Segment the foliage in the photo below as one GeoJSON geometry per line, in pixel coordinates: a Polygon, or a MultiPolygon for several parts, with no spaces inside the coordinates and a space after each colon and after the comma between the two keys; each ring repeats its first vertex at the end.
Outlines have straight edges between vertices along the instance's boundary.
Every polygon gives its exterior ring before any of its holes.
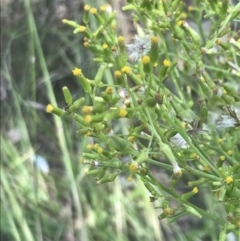
{"type": "Polygon", "coordinates": [[[150,194],[150,201],[161,200],[161,212],[159,219],[168,218],[172,222],[185,215],[191,214],[198,218],[205,217],[224,227],[218,239],[224,241],[227,231],[240,227],[240,223],[239,148],[239,128],[240,124],[239,87],[236,83],[236,78],[239,78],[239,52],[240,48],[235,21],[239,15],[240,3],[234,6],[227,1],[208,1],[196,2],[194,6],[186,6],[182,1],[132,1],[122,9],[126,11],[132,10],[133,19],[138,32],[132,44],[124,44],[124,36],[117,36],[115,29],[117,25],[114,19],[116,13],[108,6],[103,6],[98,9],[85,5],[83,21],[84,25],[80,25],[76,22],[64,19],[64,23],[74,28],[73,34],[82,34],[84,38],[84,46],[94,53],[93,61],[101,64],[93,80],[89,78],[76,66],[73,73],[90,99],[86,101],[84,97],[74,100],[68,88],[63,86],[63,92],[67,106],[63,109],[51,105],[47,105],[47,111],[62,116],[70,116],[82,127],[77,131],[77,135],[86,135],[89,141],[82,155],[82,163],[90,166],[86,174],[94,176],[98,184],[113,181],[122,173],[129,173],[128,181],[138,175],[150,194]],[[201,195],[203,186],[207,186],[215,198],[214,202],[222,202],[225,208],[226,214],[224,219],[216,213],[211,213],[192,204],[189,199],[195,195],[201,195]],[[153,165],[169,170],[173,169],[173,174],[167,184],[158,181],[151,171],[153,165]],[[178,194],[178,184],[183,176],[193,190],[182,194],[178,194]],[[92,28],[89,21],[92,14],[98,22],[97,28],[92,28]],[[124,123],[125,128],[118,129],[119,122],[124,123]],[[205,20],[208,26],[205,31],[203,24],[205,20]],[[108,78],[104,78],[104,73],[108,73],[108,78]],[[178,203],[173,207],[172,200],[178,203]],[[93,138],[94,144],[89,143],[93,138]]]}
{"type": "MultiPolygon", "coordinates": [[[[83,13],[83,1],[27,1],[9,1],[9,8],[2,10],[2,35],[3,39],[1,77],[1,236],[2,240],[57,240],[159,240],[224,240],[226,234],[237,235],[239,215],[239,89],[239,4],[234,5],[226,1],[192,1],[191,7],[179,1],[133,1],[123,8],[127,15],[131,14],[137,34],[131,42],[116,34],[124,21],[118,18],[108,5],[104,5],[96,10],[86,7],[83,13]],[[61,18],[75,19],[75,21],[63,20],[66,24],[74,25],[75,36],[69,27],[61,23],[61,18]],[[45,114],[45,103],[50,103],[46,109],[58,115],[45,114]],[[63,89],[65,99],[59,90],[65,85],[63,89]]],[[[101,4],[105,1],[88,1],[89,5],[101,4]]]]}

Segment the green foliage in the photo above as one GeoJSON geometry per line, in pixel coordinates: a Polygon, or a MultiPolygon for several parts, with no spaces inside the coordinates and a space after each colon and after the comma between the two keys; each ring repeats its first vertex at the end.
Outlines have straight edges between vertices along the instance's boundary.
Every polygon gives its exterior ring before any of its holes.
{"type": "MultiPolygon", "coordinates": [[[[88,144],[82,154],[82,163],[89,165],[88,175],[94,175],[98,183],[112,182],[122,173],[129,173],[128,181],[139,175],[150,195],[151,202],[160,201],[161,212],[159,219],[170,218],[171,222],[185,215],[192,215],[198,218],[212,219],[217,225],[231,225],[231,230],[240,226],[240,208],[239,133],[240,119],[239,86],[235,80],[239,75],[239,44],[236,20],[239,14],[240,4],[232,5],[227,1],[196,1],[194,6],[188,6],[179,0],[171,1],[131,1],[122,10],[132,10],[133,19],[138,32],[132,44],[125,44],[123,36],[117,36],[115,29],[117,24],[114,19],[116,12],[108,12],[105,5],[99,9],[85,7],[85,16],[93,15],[98,25],[94,30],[85,19],[85,26],[81,26],[75,22],[67,20],[62,21],[74,28],[73,34],[82,34],[84,38],[84,46],[93,52],[94,56],[93,60],[101,64],[95,78],[88,79],[77,66],[73,71],[73,75],[77,76],[84,90],[90,97],[91,106],[83,102],[79,109],[71,110],[73,104],[69,104],[64,116],[72,116],[78,121],[81,129],[77,132],[87,136],[87,143],[92,141],[96,144],[88,144]],[[195,206],[189,199],[195,195],[202,195],[202,186],[207,186],[214,198],[214,202],[222,202],[226,212],[224,219],[216,213],[209,213],[206,209],[195,206]],[[173,170],[173,175],[167,184],[160,183],[152,173],[153,165],[173,170]],[[194,187],[192,191],[180,195],[178,191],[181,180],[191,180],[188,185],[194,187]],[[120,119],[125,124],[125,129],[119,129],[114,123],[120,119]],[[96,112],[96,106],[102,103],[107,107],[101,112],[96,112]],[[177,205],[173,206],[173,201],[177,201],[177,205]],[[219,116],[214,120],[213,115],[219,116]]],[[[225,227],[218,239],[222,240],[228,229],[225,227]]]]}
{"type": "MultiPolygon", "coordinates": [[[[2,29],[3,39],[1,76],[4,82],[1,86],[2,109],[1,124],[1,236],[3,240],[47,240],[120,240],[224,240],[229,231],[239,236],[239,178],[239,80],[239,4],[233,5],[227,1],[194,1],[190,7],[181,1],[130,1],[122,8],[132,16],[137,33],[134,41],[127,43],[123,37],[116,34],[123,21],[105,5],[94,10],[82,5],[71,0],[65,5],[56,1],[33,1],[12,2],[3,12],[3,20],[7,27],[2,29]],[[64,17],[75,20],[61,20],[60,16],[67,5],[64,17]],[[50,103],[46,110],[56,115],[45,113],[45,104],[50,103]],[[46,16],[46,7],[50,14],[46,16]]],[[[103,1],[84,1],[92,6],[103,1]]]]}

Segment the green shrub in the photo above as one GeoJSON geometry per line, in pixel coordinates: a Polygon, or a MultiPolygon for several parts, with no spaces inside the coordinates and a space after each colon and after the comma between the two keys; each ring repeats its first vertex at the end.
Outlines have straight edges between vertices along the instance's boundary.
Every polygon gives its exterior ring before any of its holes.
{"type": "Polygon", "coordinates": [[[46,110],[59,116],[69,116],[79,124],[78,135],[85,135],[89,140],[82,154],[82,163],[89,166],[86,174],[94,177],[98,184],[114,181],[117,176],[127,173],[129,182],[138,175],[150,194],[150,201],[160,203],[161,212],[158,219],[168,218],[172,222],[186,215],[209,219],[223,228],[218,240],[225,240],[226,233],[240,228],[240,163],[239,140],[240,112],[239,79],[240,75],[239,62],[240,40],[237,30],[239,18],[240,4],[234,6],[228,0],[216,1],[194,1],[194,5],[188,6],[179,0],[165,1],[129,0],[127,5],[123,7],[123,11],[131,11],[137,34],[131,43],[125,43],[124,37],[117,34],[116,28],[120,24],[115,18],[116,13],[107,4],[97,9],[86,5],[83,20],[84,26],[64,18],[63,23],[73,27],[73,33],[84,36],[84,46],[94,54],[93,62],[99,63],[99,68],[94,78],[90,79],[78,66],[72,71],[88,98],[80,97],[74,99],[67,87],[62,87],[66,104],[64,108],[49,104],[46,110]],[[224,218],[217,213],[212,213],[193,204],[190,198],[196,195],[200,197],[205,190],[209,191],[215,203],[222,203],[225,210],[224,218]],[[161,182],[156,174],[157,169],[161,175],[161,169],[173,172],[166,183],[161,182]],[[93,16],[99,25],[95,29],[90,24],[93,16]],[[181,192],[182,185],[189,187],[189,191],[181,192]]]}

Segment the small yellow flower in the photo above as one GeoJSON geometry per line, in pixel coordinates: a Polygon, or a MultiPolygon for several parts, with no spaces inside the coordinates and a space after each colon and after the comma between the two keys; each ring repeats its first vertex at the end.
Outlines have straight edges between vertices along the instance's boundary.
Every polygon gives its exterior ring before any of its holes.
{"type": "Polygon", "coordinates": [[[87,147],[88,150],[91,150],[93,148],[92,144],[88,144],[87,147]]]}
{"type": "Polygon", "coordinates": [[[130,74],[131,70],[131,68],[127,66],[125,66],[122,68],[122,72],[126,74],[130,74]]]}
{"type": "Polygon", "coordinates": [[[88,124],[91,123],[92,119],[92,116],[88,115],[85,117],[85,119],[88,124]]]}
{"type": "Polygon", "coordinates": [[[197,159],[198,156],[197,153],[193,153],[191,156],[192,158],[197,159]]]}
{"type": "Polygon", "coordinates": [[[85,48],[89,47],[89,42],[87,41],[85,41],[83,45],[85,46],[83,47],[87,47],[85,48]]]}
{"type": "Polygon", "coordinates": [[[123,108],[119,110],[119,116],[123,118],[129,113],[124,109],[123,108]]]}
{"type": "Polygon", "coordinates": [[[107,44],[103,44],[102,47],[104,50],[108,48],[108,45],[107,44]]]}
{"type": "Polygon", "coordinates": [[[112,95],[113,93],[113,88],[111,87],[107,87],[105,91],[107,94],[112,95]]]}
{"type": "Polygon", "coordinates": [[[90,10],[90,6],[89,5],[85,5],[84,8],[85,11],[89,11],[90,10]]]}
{"type": "Polygon", "coordinates": [[[104,5],[100,7],[100,9],[102,12],[106,11],[107,5],[104,5]]]}
{"type": "Polygon", "coordinates": [[[218,158],[222,161],[225,161],[225,156],[220,156],[220,158],[218,158]]]}
{"type": "Polygon", "coordinates": [[[219,138],[218,141],[219,144],[222,144],[223,143],[223,139],[219,138]]]}
{"type": "Polygon", "coordinates": [[[142,63],[145,65],[149,63],[150,63],[150,57],[148,56],[144,56],[142,59],[142,63]]]}
{"type": "Polygon", "coordinates": [[[205,82],[205,80],[203,76],[200,77],[201,82],[205,82]]]}
{"type": "Polygon", "coordinates": [[[226,153],[228,153],[228,155],[232,156],[233,152],[234,151],[230,150],[226,153]]]}
{"type": "Polygon", "coordinates": [[[221,44],[221,40],[220,39],[216,39],[215,43],[218,45],[221,44]]]}
{"type": "Polygon", "coordinates": [[[208,166],[204,166],[204,167],[203,171],[208,172],[210,171],[210,167],[208,166]]]}
{"type": "Polygon", "coordinates": [[[135,140],[135,136],[132,135],[128,137],[128,139],[131,143],[132,142],[135,140]]]}
{"type": "Polygon", "coordinates": [[[152,36],[151,39],[151,43],[153,44],[157,44],[159,42],[159,38],[156,36],[152,36]]]}
{"type": "Polygon", "coordinates": [[[233,182],[233,177],[231,176],[227,176],[225,180],[226,183],[229,184],[233,182]]]}
{"type": "Polygon", "coordinates": [[[177,25],[180,26],[184,25],[183,24],[183,21],[181,20],[179,21],[178,21],[177,25]]]}
{"type": "Polygon", "coordinates": [[[169,207],[168,207],[163,210],[164,214],[169,215],[171,215],[173,213],[173,209],[169,207]]]}
{"type": "Polygon", "coordinates": [[[90,12],[93,14],[97,14],[97,9],[95,8],[91,8],[90,12]]]}
{"type": "Polygon", "coordinates": [[[181,122],[181,126],[185,129],[186,127],[186,123],[185,122],[181,122]]]}
{"type": "Polygon", "coordinates": [[[240,43],[240,38],[236,41],[239,43],[240,43]]]}
{"type": "Polygon", "coordinates": [[[194,194],[198,193],[198,188],[196,187],[194,187],[192,191],[194,194]]]}
{"type": "Polygon", "coordinates": [[[188,11],[194,11],[194,7],[192,6],[188,6],[188,11]]]}
{"type": "Polygon", "coordinates": [[[122,75],[121,71],[115,71],[115,73],[114,74],[116,78],[121,78],[122,76],[122,75]]]}
{"type": "Polygon", "coordinates": [[[138,165],[137,162],[133,162],[129,165],[129,169],[132,173],[136,173],[138,169],[138,165]]]}
{"type": "Polygon", "coordinates": [[[124,37],[123,36],[119,36],[118,39],[118,43],[120,44],[124,44],[124,37]]]}
{"type": "Polygon", "coordinates": [[[79,32],[85,32],[86,31],[86,27],[84,26],[79,26],[79,32]]]}
{"type": "Polygon", "coordinates": [[[103,153],[103,148],[102,147],[98,147],[97,150],[97,151],[99,154],[103,153]]]}
{"type": "Polygon", "coordinates": [[[72,70],[74,76],[80,76],[82,74],[82,70],[76,67],[74,68],[76,69],[72,70]]]}
{"type": "Polygon", "coordinates": [[[90,114],[91,113],[93,108],[90,106],[83,106],[82,111],[84,114],[90,114]]]}
{"type": "Polygon", "coordinates": [[[54,107],[50,104],[49,103],[46,107],[46,112],[51,113],[53,111],[54,107]]]}
{"type": "Polygon", "coordinates": [[[187,14],[186,13],[182,13],[181,16],[182,19],[186,19],[187,18],[187,14]]]}
{"type": "Polygon", "coordinates": [[[169,67],[171,63],[170,62],[169,60],[165,59],[163,62],[163,63],[165,67],[169,67]]]}

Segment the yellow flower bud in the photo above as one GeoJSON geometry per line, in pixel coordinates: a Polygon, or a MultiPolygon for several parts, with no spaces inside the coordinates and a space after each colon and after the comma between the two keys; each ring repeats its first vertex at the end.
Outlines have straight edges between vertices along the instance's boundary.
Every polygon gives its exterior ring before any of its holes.
{"type": "Polygon", "coordinates": [[[74,76],[80,76],[82,74],[82,70],[76,67],[74,68],[76,69],[72,70],[74,76]]]}
{"type": "Polygon", "coordinates": [[[115,71],[115,73],[114,74],[116,78],[118,78],[122,77],[122,73],[119,71],[115,71]]]}
{"type": "Polygon", "coordinates": [[[103,44],[102,47],[104,50],[108,48],[108,45],[107,44],[103,44]]]}
{"type": "Polygon", "coordinates": [[[163,63],[165,67],[169,67],[171,63],[170,62],[169,60],[165,59],[163,62],[163,63]]]}
{"type": "Polygon", "coordinates": [[[135,140],[135,136],[132,135],[128,137],[128,139],[131,143],[132,142],[135,140]]]}
{"type": "Polygon", "coordinates": [[[90,12],[93,14],[97,14],[97,9],[95,8],[91,8],[90,12]]]}
{"type": "Polygon", "coordinates": [[[150,62],[151,60],[149,56],[143,56],[142,61],[142,62],[144,66],[143,66],[145,74],[146,72],[147,74],[151,72],[151,67],[150,62]]]}
{"type": "Polygon", "coordinates": [[[222,161],[225,161],[225,156],[220,156],[220,158],[218,158],[222,161]]]}
{"type": "Polygon", "coordinates": [[[102,147],[98,147],[97,150],[97,151],[99,154],[103,153],[103,148],[102,147]]]}
{"type": "Polygon", "coordinates": [[[92,144],[88,144],[87,147],[88,150],[91,150],[93,148],[92,144]]]}
{"type": "Polygon", "coordinates": [[[198,188],[196,187],[194,187],[192,191],[194,194],[198,193],[198,188]]]}
{"type": "Polygon", "coordinates": [[[124,37],[123,36],[119,36],[118,39],[118,43],[122,45],[123,43],[124,45],[124,37]]]}
{"type": "Polygon", "coordinates": [[[111,87],[107,87],[105,91],[107,94],[112,95],[113,93],[113,88],[111,87]]]}
{"type": "Polygon", "coordinates": [[[172,208],[168,207],[163,210],[164,214],[168,215],[166,216],[173,214],[173,210],[174,211],[172,208]]]}
{"type": "Polygon", "coordinates": [[[84,114],[90,114],[92,112],[93,108],[94,107],[88,106],[83,106],[82,111],[84,114]]]}
{"type": "Polygon", "coordinates": [[[54,107],[50,104],[48,104],[46,108],[46,112],[51,113],[53,111],[54,107]]]}
{"type": "Polygon", "coordinates": [[[91,123],[92,119],[92,116],[88,115],[85,117],[85,120],[88,124],[91,123]]]}
{"type": "Polygon", "coordinates": [[[89,5],[85,5],[84,8],[85,11],[89,11],[90,10],[90,6],[89,5]]]}
{"type": "Polygon", "coordinates": [[[222,144],[223,143],[223,139],[219,138],[218,141],[219,144],[222,144]]]}
{"type": "Polygon", "coordinates": [[[233,182],[233,177],[231,176],[227,176],[225,180],[226,183],[229,184],[233,182]]]}
{"type": "Polygon", "coordinates": [[[142,63],[145,65],[149,63],[150,63],[150,57],[148,56],[144,56],[142,59],[142,63]]]}
{"type": "Polygon", "coordinates": [[[123,118],[129,113],[124,109],[120,109],[119,112],[119,116],[123,118]]]}
{"type": "Polygon", "coordinates": [[[129,169],[132,173],[136,173],[138,169],[138,163],[137,162],[133,162],[129,165],[129,169]]]}
{"type": "Polygon", "coordinates": [[[154,45],[158,43],[159,42],[159,38],[156,36],[152,36],[151,39],[151,44],[155,44],[154,45]]]}
{"type": "Polygon", "coordinates": [[[127,66],[125,66],[122,68],[122,72],[126,74],[129,74],[131,72],[131,68],[127,66]]]}
{"type": "Polygon", "coordinates": [[[78,32],[85,32],[87,28],[84,26],[79,26],[78,30],[80,31],[78,32]]]}

